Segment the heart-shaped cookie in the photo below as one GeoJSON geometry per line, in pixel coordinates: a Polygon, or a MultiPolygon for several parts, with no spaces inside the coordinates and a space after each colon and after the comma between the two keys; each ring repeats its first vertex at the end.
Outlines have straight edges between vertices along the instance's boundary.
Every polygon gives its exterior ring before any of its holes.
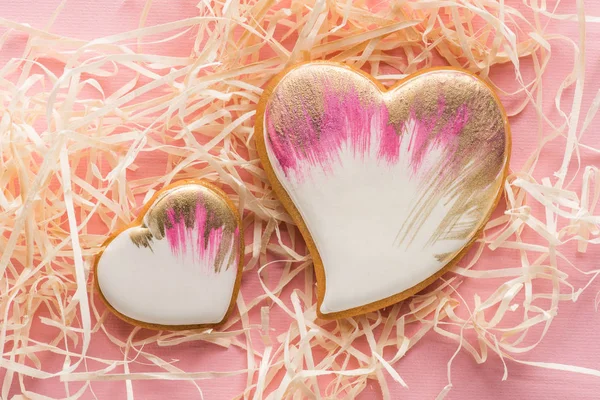
{"type": "Polygon", "coordinates": [[[370,76],[342,64],[323,62],[314,62],[295,66],[275,78],[265,90],[258,107],[255,133],[259,155],[277,195],[300,229],[313,258],[317,280],[318,315],[325,318],[347,317],[386,307],[415,293],[431,283],[460,258],[477,237],[499,200],[507,171],[510,148],[510,134],[506,115],[498,98],[486,83],[471,73],[453,68],[441,68],[422,71],[403,80],[388,90],[370,76]]]}
{"type": "Polygon", "coordinates": [[[103,252],[97,256],[94,269],[95,284],[104,302],[119,317],[134,324],[155,329],[190,329],[214,326],[224,322],[234,306],[241,279],[243,247],[242,226],[238,212],[224,192],[207,182],[194,180],[184,180],[169,186],[156,193],[131,225],[113,235],[105,242],[103,252]]]}

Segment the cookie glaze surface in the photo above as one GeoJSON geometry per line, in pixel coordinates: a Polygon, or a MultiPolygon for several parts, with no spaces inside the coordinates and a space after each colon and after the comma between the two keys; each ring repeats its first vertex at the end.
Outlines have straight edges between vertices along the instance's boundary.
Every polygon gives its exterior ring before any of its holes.
{"type": "Polygon", "coordinates": [[[180,185],[164,190],[156,197],[139,222],[121,232],[107,244],[97,263],[96,274],[98,287],[104,299],[118,315],[141,325],[180,326],[200,326],[218,324],[224,320],[233,303],[239,282],[239,269],[241,249],[240,225],[237,213],[220,192],[200,182],[180,185]]]}
{"type": "Polygon", "coordinates": [[[278,196],[301,228],[315,262],[319,292],[319,313],[324,317],[349,316],[387,306],[412,294],[445,266],[458,259],[463,249],[474,240],[498,201],[507,167],[510,141],[507,123],[502,107],[491,89],[477,77],[457,69],[432,70],[410,77],[388,92],[371,78],[341,64],[310,63],[295,67],[277,80],[264,94],[257,130],[259,151],[278,196]]]}

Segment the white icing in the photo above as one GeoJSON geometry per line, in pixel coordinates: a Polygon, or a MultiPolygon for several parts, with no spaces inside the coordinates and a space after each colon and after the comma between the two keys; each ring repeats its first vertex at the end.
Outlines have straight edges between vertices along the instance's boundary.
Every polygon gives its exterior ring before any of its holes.
{"type": "MultiPolygon", "coordinates": [[[[440,240],[429,243],[440,222],[450,209],[454,200],[447,196],[434,206],[409,245],[405,243],[399,245],[398,236],[402,226],[411,211],[423,195],[419,188],[419,175],[411,177],[409,140],[402,140],[399,160],[395,165],[388,165],[377,157],[378,142],[372,138],[371,152],[362,159],[346,144],[340,153],[340,162],[332,163],[332,170],[325,172],[317,167],[310,168],[310,173],[303,174],[305,180],[290,171],[290,178],[286,177],[272,150],[265,131],[268,155],[278,179],[291,198],[308,228],[322,259],[326,280],[325,294],[320,309],[323,314],[338,312],[375,302],[409,289],[437,272],[443,265],[435,256],[440,254],[455,253],[462,249],[468,240],[440,240]]],[[[443,162],[443,152],[439,149],[432,149],[423,160],[422,171],[443,162]]],[[[459,223],[472,225],[474,229],[478,221],[467,213],[460,218],[459,223]]],[[[457,181],[469,178],[458,174],[457,181]]],[[[409,128],[405,135],[412,134],[409,128]]]]}
{"type": "MultiPolygon", "coordinates": [[[[118,235],[105,249],[99,261],[97,270],[99,286],[105,298],[117,311],[126,316],[145,323],[168,325],[190,325],[219,323],[223,320],[232,298],[237,272],[237,265],[224,266],[219,273],[214,273],[214,265],[202,265],[208,261],[200,260],[188,251],[184,257],[174,255],[166,238],[152,241],[151,249],[143,246],[137,247],[130,237],[130,233],[146,228],[134,227],[126,230],[118,235]]],[[[235,250],[231,248],[229,254],[235,250]]]]}

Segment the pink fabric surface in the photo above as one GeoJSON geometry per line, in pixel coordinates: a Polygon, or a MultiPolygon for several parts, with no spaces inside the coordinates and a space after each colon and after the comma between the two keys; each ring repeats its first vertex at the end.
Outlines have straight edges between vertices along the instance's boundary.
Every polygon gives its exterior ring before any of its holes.
{"type": "MultiPolygon", "coordinates": [[[[447,398],[454,399],[596,399],[600,397],[600,378],[535,368],[508,361],[508,380],[502,381],[503,367],[499,358],[492,356],[480,366],[466,352],[460,352],[454,362],[452,372],[453,389],[447,398]]],[[[546,337],[533,351],[522,355],[523,360],[561,363],[600,369],[600,340],[597,335],[600,318],[594,307],[594,297],[600,289],[600,280],[585,291],[577,303],[563,304],[546,337]]],[[[101,1],[67,1],[51,31],[79,38],[90,39],[137,28],[144,1],[105,0],[101,1]]],[[[405,390],[390,379],[389,384],[394,398],[413,399],[433,399],[447,383],[447,363],[456,349],[456,343],[445,340],[438,335],[429,335],[417,344],[396,367],[410,388],[405,390]]],[[[147,349],[174,360],[181,360],[175,365],[187,371],[238,370],[246,368],[246,353],[236,349],[225,349],[210,344],[193,342],[174,347],[147,349]]],[[[0,17],[26,23],[43,29],[60,0],[3,0],[0,4],[0,17]]],[[[198,391],[188,382],[151,380],[132,382],[135,398],[146,399],[176,398],[181,399],[201,398],[198,391]]],[[[529,109],[511,120],[513,136],[513,153],[512,166],[518,168],[536,145],[536,122],[533,110],[529,109]]],[[[572,62],[572,50],[557,42],[545,82],[547,95],[544,111],[553,119],[559,118],[553,103],[554,93],[572,62]]],[[[600,57],[600,25],[588,24],[587,76],[584,105],[586,111],[598,89],[600,57]]],[[[242,392],[246,384],[245,373],[237,376],[199,381],[205,399],[227,399],[242,392]]],[[[196,15],[195,1],[154,3],[147,25],[171,21],[196,15]]],[[[83,398],[116,399],[125,398],[126,382],[96,382],[92,384],[93,393],[83,398]]],[[[565,140],[557,142],[545,152],[538,173],[542,176],[549,176],[560,167],[565,140]]],[[[25,384],[31,389],[53,397],[65,397],[65,384],[56,379],[42,380],[25,379],[25,384]]],[[[482,261],[498,267],[520,265],[516,252],[487,250],[482,261]]],[[[122,358],[120,351],[106,339],[101,332],[93,335],[90,356],[101,355],[122,358]]],[[[488,293],[496,287],[496,281],[466,280],[460,291],[470,297],[476,292],[488,293]]],[[[243,277],[241,293],[246,300],[262,292],[255,270],[243,277]]],[[[9,40],[0,55],[0,66],[9,57],[20,54],[25,38],[17,36],[9,40]]],[[[110,332],[124,341],[132,330],[131,326],[111,316],[107,322],[110,332]]],[[[286,329],[290,321],[282,312],[274,310],[271,316],[272,338],[286,329]]],[[[492,77],[508,87],[514,78],[509,65],[493,68],[492,77]]],[[[162,53],[173,55],[188,55],[191,43],[183,37],[181,45],[160,49],[162,53]]],[[[360,398],[364,399],[379,398],[380,394],[377,384],[374,380],[360,398]]],[[[560,32],[576,39],[577,27],[575,22],[563,22],[560,32]]],[[[600,252],[592,247],[580,262],[599,264],[600,252]]],[[[589,144],[596,145],[600,139],[600,126],[596,121],[590,129],[594,134],[588,137],[589,144]]],[[[586,6],[588,15],[600,15],[600,2],[588,1],[586,6]]],[[[42,341],[54,333],[40,330],[36,337],[42,341]]],[[[581,156],[600,164],[598,156],[590,153],[581,156]]],[[[133,365],[139,371],[153,371],[150,365],[133,365]]],[[[575,277],[573,283],[579,288],[586,278],[575,277]]],[[[531,60],[523,59],[523,70],[531,69],[531,60]]],[[[302,274],[295,281],[295,287],[302,287],[304,281],[302,274]]],[[[89,360],[88,367],[94,369],[104,367],[89,360]]],[[[68,384],[72,395],[81,384],[68,384]]],[[[286,289],[281,298],[289,300],[290,291],[286,289]]],[[[60,370],[62,359],[56,359],[56,371],[60,370]]],[[[161,168],[149,161],[145,168],[161,168]]],[[[10,395],[18,394],[18,383],[10,395]]],[[[253,333],[256,343],[260,343],[259,335],[253,333]]],[[[142,331],[141,336],[152,334],[142,331]]]]}

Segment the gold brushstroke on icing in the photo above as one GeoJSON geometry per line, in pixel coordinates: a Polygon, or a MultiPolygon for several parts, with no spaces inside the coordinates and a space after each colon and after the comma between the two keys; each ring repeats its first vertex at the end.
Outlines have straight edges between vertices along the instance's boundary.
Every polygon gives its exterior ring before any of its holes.
{"type": "Polygon", "coordinates": [[[129,233],[130,238],[135,245],[139,248],[140,247],[148,248],[152,250],[151,241],[152,243],[153,236],[149,229],[144,227],[140,227],[140,228],[133,230],[129,233]]]}

